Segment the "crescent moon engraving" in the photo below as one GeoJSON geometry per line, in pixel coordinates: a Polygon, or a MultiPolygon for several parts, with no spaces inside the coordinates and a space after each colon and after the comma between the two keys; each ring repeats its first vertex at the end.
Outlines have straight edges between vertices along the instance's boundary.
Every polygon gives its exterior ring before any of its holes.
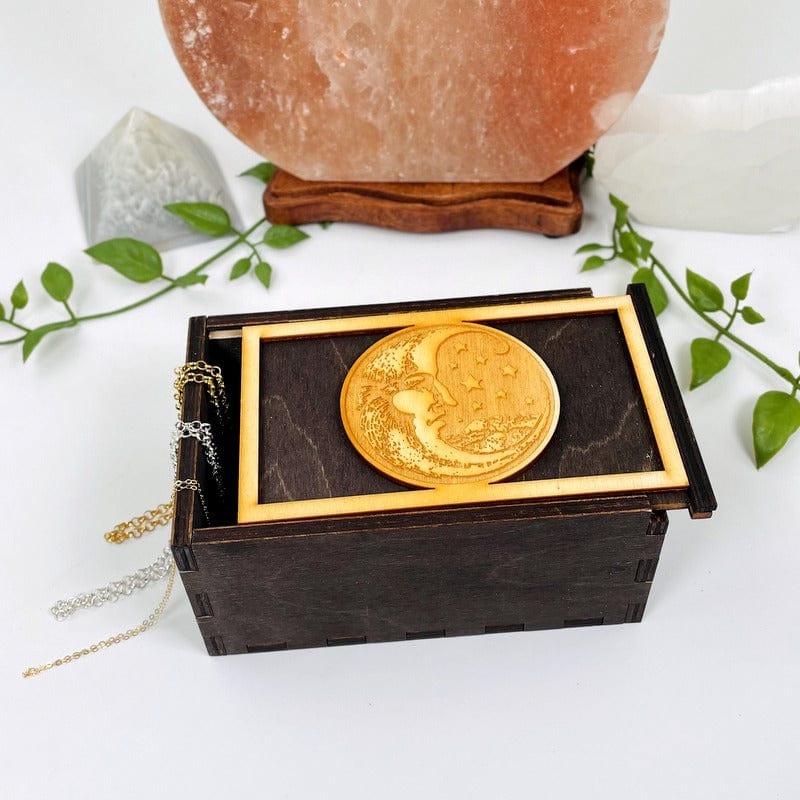
{"type": "Polygon", "coordinates": [[[353,365],[343,383],[340,402],[343,425],[352,445],[369,463],[393,479],[412,486],[427,487],[448,484],[498,481],[523,469],[543,450],[557,427],[559,398],[554,378],[542,359],[528,346],[507,333],[474,322],[428,326],[415,326],[390,334],[366,350],[353,365]]]}

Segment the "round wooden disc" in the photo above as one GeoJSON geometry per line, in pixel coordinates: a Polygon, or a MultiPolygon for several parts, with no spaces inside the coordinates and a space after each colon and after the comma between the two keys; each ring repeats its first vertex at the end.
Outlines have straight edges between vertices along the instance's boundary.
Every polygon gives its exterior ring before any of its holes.
{"type": "Polygon", "coordinates": [[[461,323],[411,327],[388,335],[365,351],[354,364],[343,383],[340,406],[344,427],[354,447],[372,465],[400,483],[422,487],[450,484],[486,483],[500,480],[524,469],[546,446],[556,427],[560,408],[558,390],[550,370],[533,350],[513,336],[485,325],[461,323]]]}

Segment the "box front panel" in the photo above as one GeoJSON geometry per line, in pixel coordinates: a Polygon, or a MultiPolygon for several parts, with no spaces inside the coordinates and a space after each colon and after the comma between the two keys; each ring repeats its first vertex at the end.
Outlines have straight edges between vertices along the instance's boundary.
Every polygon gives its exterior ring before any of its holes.
{"type": "Polygon", "coordinates": [[[628,512],[494,521],[448,524],[446,512],[430,524],[396,530],[293,536],[197,546],[194,551],[198,572],[183,574],[209,650],[221,654],[304,647],[634,621],[640,620],[666,529],[650,511],[640,509],[628,512]]]}

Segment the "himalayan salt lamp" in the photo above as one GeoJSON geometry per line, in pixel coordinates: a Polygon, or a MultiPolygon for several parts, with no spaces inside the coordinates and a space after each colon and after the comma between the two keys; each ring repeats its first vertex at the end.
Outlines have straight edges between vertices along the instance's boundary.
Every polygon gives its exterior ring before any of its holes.
{"type": "Polygon", "coordinates": [[[309,0],[262,0],[258,2],[223,0],[160,0],[162,17],[177,56],[187,76],[210,110],[235,134],[263,156],[304,180],[392,182],[530,182],[544,180],[574,159],[615,122],[633,98],[649,70],[662,38],[669,0],[309,0]]]}

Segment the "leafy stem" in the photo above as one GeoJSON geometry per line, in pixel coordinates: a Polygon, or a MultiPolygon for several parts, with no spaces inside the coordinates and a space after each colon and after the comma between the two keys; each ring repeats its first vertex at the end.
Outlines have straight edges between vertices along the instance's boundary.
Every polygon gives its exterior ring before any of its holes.
{"type": "Polygon", "coordinates": [[[730,312],[725,309],[721,310],[723,314],[728,317],[728,322],[725,326],[723,331],[718,331],[714,341],[718,341],[724,335],[728,334],[739,312],[740,300],[735,299],[734,309],[730,312]]]}
{"type": "Polygon", "coordinates": [[[74,322],[81,323],[105,318],[128,312],[143,306],[183,286],[182,280],[200,275],[203,271],[240,245],[246,243],[247,238],[262,226],[267,221],[263,218],[243,232],[238,234],[230,243],[197,266],[185,273],[157,291],[136,301],[112,310],[76,317],[74,322]]]}
{"type": "Polygon", "coordinates": [[[0,346],[7,345],[12,345],[20,343],[25,339],[25,335],[13,339],[7,340],[0,340],[0,346]]]}
{"type": "Polygon", "coordinates": [[[698,337],[691,342],[692,373],[690,389],[695,389],[706,383],[726,368],[731,359],[731,353],[723,343],[723,339],[733,344],[757,360],[791,386],[791,392],[776,391],[766,392],[759,397],[753,412],[753,441],[757,467],[761,467],[782,449],[788,440],[800,427],[800,378],[732,331],[734,324],[739,319],[749,325],[764,323],[764,317],[750,305],[742,305],[748,296],[752,273],[746,273],[731,283],[732,309],[727,308],[723,291],[714,282],[687,268],[685,287],[653,252],[653,242],[642,236],[630,222],[628,205],[612,195],[610,201],[615,211],[615,217],[610,244],[587,244],[577,250],[578,254],[590,254],[583,262],[583,271],[595,270],[617,260],[628,262],[636,271],[631,280],[645,285],[655,313],[660,314],[668,305],[669,299],[661,278],[693,312],[716,333],[714,338],[698,337]],[[721,322],[712,314],[721,314],[725,319],[721,322]]]}
{"type": "MultiPolygon", "coordinates": [[[[200,233],[214,238],[231,237],[229,241],[215,253],[193,268],[176,277],[165,274],[161,254],[147,242],[125,237],[108,240],[89,247],[85,252],[97,262],[106,265],[128,280],[140,284],[162,281],[160,288],[139,299],[109,310],[78,315],[69,302],[74,288],[74,279],[70,270],[56,262],[48,263],[41,275],[41,283],[48,296],[66,310],[67,318],[34,327],[24,325],[16,321],[16,314],[28,306],[28,291],[23,281],[19,281],[10,296],[10,310],[7,315],[4,305],[0,302],[0,325],[7,325],[21,332],[20,336],[0,341],[0,346],[22,344],[22,356],[25,361],[47,334],[75,327],[84,323],[127,313],[154,301],[178,289],[204,284],[208,278],[207,269],[239,247],[246,247],[250,254],[236,262],[230,275],[231,280],[241,277],[252,270],[257,280],[265,287],[269,286],[273,268],[261,256],[259,245],[279,250],[288,248],[308,238],[308,234],[291,225],[270,225],[263,217],[241,232],[233,227],[228,212],[219,205],[201,202],[167,204],[166,210],[200,233]]],[[[261,163],[242,174],[267,182],[275,170],[271,164],[261,163]]]]}
{"type": "MultiPolygon", "coordinates": [[[[696,306],[688,294],[660,260],[651,256],[653,267],[659,270],[678,295],[696,315],[717,332],[718,337],[725,337],[765,365],[783,379],[792,384],[796,384],[797,380],[788,369],[778,364],[756,348],[730,331],[736,315],[732,313],[728,314],[730,318],[729,324],[724,326],[696,306]]],[[[629,223],[629,227],[633,230],[629,223]]]]}
{"type": "Polygon", "coordinates": [[[4,321],[13,327],[26,333],[29,332],[30,329],[25,326],[18,323],[14,321],[13,315],[7,320],[4,321]]]}

